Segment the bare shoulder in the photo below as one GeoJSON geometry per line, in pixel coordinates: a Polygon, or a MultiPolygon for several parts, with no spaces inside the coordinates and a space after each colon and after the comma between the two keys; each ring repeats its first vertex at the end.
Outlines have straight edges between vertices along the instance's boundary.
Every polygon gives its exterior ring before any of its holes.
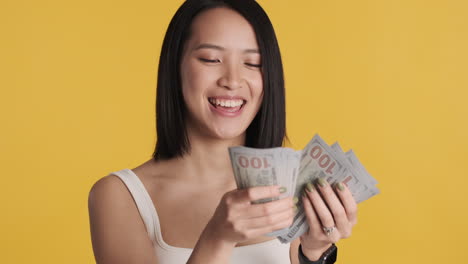
{"type": "Polygon", "coordinates": [[[98,180],[92,187],[89,194],[88,201],[89,206],[103,207],[104,210],[110,206],[126,205],[128,206],[132,203],[132,198],[127,188],[120,178],[114,175],[108,175],[98,180]]]}
{"type": "Polygon", "coordinates": [[[99,203],[104,202],[101,198],[105,198],[106,201],[109,198],[121,198],[126,196],[124,192],[125,186],[117,176],[113,175],[108,175],[98,180],[92,187],[90,191],[89,198],[89,202],[93,204],[99,205],[99,203]],[[117,197],[112,196],[117,195],[117,197]]]}
{"type": "Polygon", "coordinates": [[[131,195],[123,182],[116,175],[108,175],[98,180],[91,188],[88,199],[88,204],[92,243],[97,264],[116,263],[156,263],[156,259],[151,241],[147,233],[145,226],[131,195]]]}

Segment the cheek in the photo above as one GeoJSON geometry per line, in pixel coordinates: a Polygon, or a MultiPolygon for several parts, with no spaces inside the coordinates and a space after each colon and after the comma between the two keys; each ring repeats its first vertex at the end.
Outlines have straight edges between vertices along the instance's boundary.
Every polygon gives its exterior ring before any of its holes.
{"type": "Polygon", "coordinates": [[[263,100],[264,93],[263,80],[261,75],[259,79],[255,84],[255,94],[257,102],[257,113],[260,108],[262,104],[263,100]]]}
{"type": "Polygon", "coordinates": [[[196,94],[196,90],[198,86],[197,84],[199,81],[199,75],[194,67],[188,63],[186,63],[182,68],[181,72],[182,86],[182,90],[184,98],[188,99],[189,98],[193,98],[193,95],[196,94]]]}
{"type": "Polygon", "coordinates": [[[263,80],[261,74],[258,76],[256,76],[256,78],[251,79],[252,92],[252,96],[261,102],[261,101],[263,97],[263,80]]]}
{"type": "Polygon", "coordinates": [[[203,96],[205,88],[209,86],[209,84],[212,80],[210,73],[198,65],[189,62],[185,65],[182,75],[182,89],[184,96],[199,96],[203,96]]]}

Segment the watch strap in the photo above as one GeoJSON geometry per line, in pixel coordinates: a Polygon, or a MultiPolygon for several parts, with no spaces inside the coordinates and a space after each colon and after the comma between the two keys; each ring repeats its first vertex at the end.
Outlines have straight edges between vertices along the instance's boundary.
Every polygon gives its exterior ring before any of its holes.
{"type": "Polygon", "coordinates": [[[336,262],[337,254],[337,248],[335,244],[332,244],[322,255],[319,260],[313,261],[309,260],[304,254],[302,250],[302,246],[300,244],[299,247],[299,263],[302,264],[332,264],[336,262]]]}

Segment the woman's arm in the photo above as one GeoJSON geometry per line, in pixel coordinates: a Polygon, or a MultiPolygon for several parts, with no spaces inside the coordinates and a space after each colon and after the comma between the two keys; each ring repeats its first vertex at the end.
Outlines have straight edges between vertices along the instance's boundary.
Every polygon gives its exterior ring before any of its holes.
{"type": "Polygon", "coordinates": [[[296,240],[291,241],[290,246],[290,258],[291,264],[299,264],[298,249],[299,249],[300,241],[299,239],[294,239],[296,240]]]}
{"type": "Polygon", "coordinates": [[[151,241],[148,236],[145,226],[131,195],[124,184],[115,176],[107,176],[96,182],[90,191],[88,203],[92,243],[95,257],[97,264],[138,264],[155,264],[157,261],[151,241]]]}
{"type": "Polygon", "coordinates": [[[268,198],[279,197],[282,188],[278,186],[262,186],[239,190],[234,190],[225,194],[221,200],[213,216],[203,231],[188,262],[190,264],[228,263],[233,249],[237,243],[242,242],[291,225],[293,220],[294,212],[294,202],[292,197],[283,198],[275,201],[261,204],[256,204],[252,201],[268,198]]]}

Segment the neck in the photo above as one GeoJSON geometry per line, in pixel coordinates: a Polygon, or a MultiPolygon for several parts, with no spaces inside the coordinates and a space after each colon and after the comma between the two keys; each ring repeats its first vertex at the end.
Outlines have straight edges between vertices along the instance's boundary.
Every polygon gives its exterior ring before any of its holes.
{"type": "Polygon", "coordinates": [[[219,182],[234,181],[232,167],[229,156],[228,147],[235,146],[244,145],[245,139],[245,133],[233,139],[217,139],[205,136],[195,133],[189,133],[190,151],[177,161],[178,171],[188,180],[193,179],[199,182],[211,182],[209,183],[219,182]]]}

